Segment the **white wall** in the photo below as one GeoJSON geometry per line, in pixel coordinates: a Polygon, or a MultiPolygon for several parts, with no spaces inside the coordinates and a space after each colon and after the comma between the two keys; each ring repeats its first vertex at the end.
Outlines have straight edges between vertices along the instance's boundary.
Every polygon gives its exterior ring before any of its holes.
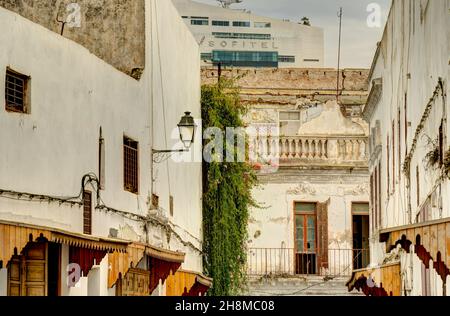
{"type": "MultiPolygon", "coordinates": [[[[31,114],[8,113],[0,107],[0,189],[59,197],[73,197],[80,193],[82,176],[90,172],[98,173],[98,153],[99,131],[102,127],[106,150],[105,189],[101,191],[102,202],[111,208],[143,216],[148,214],[152,190],[160,196],[160,206],[168,212],[170,195],[174,196],[174,216],[169,218],[171,226],[181,238],[182,242],[172,234],[168,239],[160,227],[150,226],[147,238],[141,222],[125,218],[121,215],[93,210],[93,236],[109,237],[111,227],[119,231],[119,238],[135,241],[148,241],[157,246],[162,246],[187,253],[184,269],[203,272],[201,254],[185,244],[191,242],[200,250],[202,240],[201,163],[178,163],[170,162],[159,164],[152,170],[151,149],[171,149],[178,140],[178,134],[171,135],[185,111],[191,111],[196,120],[200,118],[200,66],[198,45],[170,1],[160,0],[146,0],[146,68],[140,81],[134,80],[93,55],[86,48],[0,7],[0,28],[10,30],[0,34],[0,72],[4,74],[7,66],[31,77],[31,114]],[[139,142],[139,195],[128,193],[123,188],[123,138],[124,134],[139,142]],[[152,174],[156,180],[152,184],[152,174]]],[[[0,219],[61,229],[76,233],[83,233],[82,207],[52,202],[20,201],[0,197],[0,219]]],[[[101,285],[90,286],[90,291],[105,295],[112,292],[104,287],[108,269],[102,261],[100,276],[92,276],[92,281],[101,285]]],[[[88,294],[88,279],[84,278],[81,290],[63,290],[65,295],[88,294]]],[[[201,157],[201,132],[188,156],[194,153],[201,157]]],[[[0,74],[0,88],[5,86],[5,76],[0,74]]],[[[0,100],[5,100],[4,89],[0,89],[0,100]]],[[[63,254],[63,260],[68,261],[68,249],[63,254]]]]}
{"type": "MultiPolygon", "coordinates": [[[[439,77],[443,79],[445,86],[444,91],[448,92],[448,81],[449,71],[448,62],[449,42],[434,34],[441,32],[444,37],[449,35],[449,23],[447,13],[450,4],[449,0],[439,0],[435,1],[427,1],[428,7],[422,6],[424,18],[421,22],[420,1],[394,1],[384,36],[381,45],[381,51],[371,79],[382,78],[383,82],[383,93],[380,101],[371,120],[371,127],[374,127],[377,120],[381,122],[381,136],[383,152],[381,156],[383,180],[381,184],[383,228],[405,225],[409,223],[407,191],[406,190],[406,179],[403,173],[398,177],[398,171],[403,165],[406,150],[410,151],[416,131],[426,107],[438,84],[439,77]],[[392,189],[392,155],[398,156],[397,145],[399,141],[397,124],[399,107],[401,111],[400,123],[401,129],[401,165],[396,158],[395,191],[392,189]],[[392,145],[392,124],[395,120],[395,138],[396,148],[390,148],[390,163],[387,162],[386,145],[388,135],[392,145]],[[405,142],[405,94],[407,94],[407,115],[410,125],[407,129],[407,142],[405,142]],[[391,193],[387,195],[387,171],[389,167],[391,193]],[[417,16],[410,16],[414,11],[417,16]]],[[[438,130],[443,114],[444,107],[449,108],[448,99],[444,105],[443,100],[440,96],[435,103],[432,111],[419,138],[416,151],[411,162],[411,202],[413,223],[415,218],[426,199],[433,190],[437,181],[438,173],[425,168],[424,157],[430,150],[426,143],[426,136],[435,139],[438,135],[438,130]],[[419,166],[420,178],[420,201],[417,205],[416,166],[419,166]]],[[[448,181],[443,183],[441,198],[443,203],[443,214],[434,214],[433,219],[445,218],[450,216],[448,181]]],[[[443,147],[448,149],[448,134],[449,128],[447,119],[447,140],[443,147]]]]}
{"type": "MultiPolygon", "coordinates": [[[[0,35],[1,46],[5,47],[0,54],[0,69],[4,72],[7,66],[31,77],[31,114],[7,113],[3,107],[0,111],[0,125],[4,132],[0,133],[1,155],[0,188],[9,190],[61,197],[77,196],[81,189],[81,179],[84,174],[91,172],[98,174],[98,152],[99,130],[102,126],[106,145],[106,185],[101,197],[106,205],[137,214],[146,215],[146,203],[150,188],[148,177],[150,166],[149,155],[150,151],[149,110],[145,86],[148,82],[146,76],[139,82],[117,71],[109,65],[94,56],[81,46],[0,7],[0,28],[11,30],[0,35]],[[124,133],[140,142],[141,153],[140,170],[140,196],[123,191],[123,154],[122,144],[124,133]]],[[[61,206],[57,203],[29,203],[0,199],[0,218],[35,224],[45,224],[62,228],[75,232],[82,232],[82,215],[80,207],[61,206]]],[[[118,219],[109,219],[103,214],[95,214],[93,225],[93,235],[108,236],[110,227],[118,228],[118,219]]],[[[0,87],[5,85],[5,75],[0,78],[0,87]]],[[[0,89],[0,99],[4,100],[4,89],[0,89]]]]}
{"type": "MultiPolygon", "coordinates": [[[[376,57],[371,80],[381,78],[383,89],[381,98],[370,118],[370,128],[375,127],[378,120],[380,124],[382,153],[372,153],[371,173],[381,160],[381,208],[382,224],[380,228],[389,228],[416,223],[416,217],[420,212],[428,198],[433,194],[434,197],[428,220],[444,219],[450,217],[450,202],[449,180],[439,181],[440,170],[426,169],[425,157],[432,148],[427,145],[427,138],[437,139],[441,119],[448,117],[450,107],[447,99],[439,95],[432,104],[432,108],[429,115],[425,120],[420,134],[416,136],[416,131],[422,124],[422,117],[441,79],[444,85],[443,93],[449,95],[449,67],[448,63],[450,30],[448,15],[450,4],[449,0],[423,1],[406,1],[394,0],[384,34],[380,46],[380,54],[376,57]],[[406,155],[410,153],[415,137],[417,145],[411,161],[410,175],[411,183],[410,197],[408,199],[407,178],[403,172],[398,176],[398,169],[403,167],[406,155]],[[392,121],[395,121],[395,147],[392,148],[392,121]],[[416,179],[416,170],[417,166],[419,171],[419,198],[417,195],[418,187],[416,179]],[[398,109],[400,109],[400,140],[398,136],[398,109]],[[395,156],[395,175],[392,170],[392,160],[395,156]],[[398,159],[398,144],[400,144],[400,163],[398,159]],[[388,169],[390,174],[389,192],[388,189],[388,169]],[[389,162],[387,158],[387,147],[389,148],[389,162]],[[411,214],[407,211],[411,206],[411,214]],[[389,136],[390,142],[386,143],[389,136]]],[[[385,245],[380,243],[378,232],[374,232],[371,243],[374,263],[381,264],[385,256],[385,245]]],[[[413,261],[413,295],[422,295],[420,260],[416,257],[413,261]]],[[[433,271],[432,286],[434,295],[442,295],[441,279],[433,271]]],[[[448,151],[450,126],[448,119],[444,131],[444,149],[448,151]]],[[[436,253],[430,254],[436,261],[436,253]]]]}
{"type": "MultiPolygon", "coordinates": [[[[183,145],[179,141],[178,124],[185,111],[190,111],[195,119],[201,119],[200,100],[200,70],[199,49],[192,35],[171,3],[171,1],[158,0],[153,3],[153,32],[152,36],[153,68],[152,74],[154,113],[153,123],[154,143],[154,149],[182,149],[183,145]]],[[[175,225],[175,229],[185,240],[194,244],[197,248],[201,250],[202,232],[202,164],[198,157],[202,157],[202,144],[201,125],[197,130],[195,143],[188,154],[176,154],[165,162],[154,165],[155,193],[160,196],[160,207],[164,209],[170,220],[175,225]],[[169,196],[174,196],[174,217],[170,216],[169,196]],[[197,157],[195,162],[192,157],[197,157]]],[[[180,245],[178,240],[172,237],[171,248],[183,250],[188,254],[183,269],[202,271],[202,260],[200,254],[191,248],[180,245]]]]}

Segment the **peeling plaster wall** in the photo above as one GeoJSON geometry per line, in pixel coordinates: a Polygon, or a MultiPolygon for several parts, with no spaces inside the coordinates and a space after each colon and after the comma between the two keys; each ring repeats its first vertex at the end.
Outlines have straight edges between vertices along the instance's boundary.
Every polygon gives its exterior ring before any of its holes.
{"type": "Polygon", "coordinates": [[[363,174],[356,176],[350,176],[346,173],[320,176],[320,171],[316,175],[321,177],[321,181],[314,181],[311,176],[303,175],[300,171],[295,178],[283,181],[272,181],[269,175],[259,187],[253,193],[256,200],[264,208],[252,210],[249,228],[249,248],[294,248],[294,220],[293,215],[295,202],[307,202],[328,203],[329,243],[329,249],[352,249],[353,245],[352,238],[352,215],[351,210],[352,202],[368,202],[367,176],[363,174]],[[255,232],[260,232],[259,236],[255,239],[255,232]]]}
{"type": "Polygon", "coordinates": [[[0,0],[0,6],[19,14],[24,17],[60,35],[63,25],[56,20],[68,21],[69,17],[76,16],[79,11],[80,21],[80,27],[71,27],[69,23],[65,25],[63,36],[85,46],[89,51],[121,71],[138,79],[145,66],[145,0],[17,0],[0,0]],[[73,3],[78,4],[80,9],[78,12],[67,6],[73,3]]]}
{"type": "MultiPolygon", "coordinates": [[[[240,88],[241,101],[253,109],[297,109],[305,105],[322,104],[332,100],[336,100],[337,71],[335,69],[301,68],[275,69],[259,69],[236,68],[222,70],[222,76],[228,78],[236,78],[237,84],[240,88]]],[[[341,71],[340,88],[341,88],[340,103],[345,108],[346,116],[359,117],[361,113],[361,106],[366,102],[368,93],[367,88],[367,78],[369,73],[368,69],[346,69],[341,71]]],[[[217,82],[218,73],[216,68],[202,68],[202,84],[212,84],[217,82]]]]}

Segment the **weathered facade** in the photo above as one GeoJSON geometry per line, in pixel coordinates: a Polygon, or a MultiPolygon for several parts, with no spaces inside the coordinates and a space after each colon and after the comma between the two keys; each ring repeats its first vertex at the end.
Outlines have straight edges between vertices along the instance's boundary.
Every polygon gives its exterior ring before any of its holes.
{"type": "MultiPolygon", "coordinates": [[[[337,70],[333,69],[307,68],[271,69],[227,68],[221,70],[221,75],[230,78],[235,78],[240,88],[241,99],[252,108],[258,109],[271,108],[296,109],[303,99],[316,103],[323,103],[336,98],[338,87],[337,82],[339,78],[339,101],[346,116],[361,117],[361,107],[367,99],[367,78],[369,71],[365,69],[345,69],[340,71],[338,76],[337,70]]],[[[205,84],[217,82],[218,70],[210,68],[202,68],[202,79],[205,84]]]]}
{"type": "MultiPolygon", "coordinates": [[[[315,282],[318,276],[341,277],[350,275],[353,269],[367,266],[369,262],[368,227],[369,178],[367,165],[368,155],[368,130],[357,109],[367,100],[367,70],[343,70],[340,76],[340,106],[336,101],[337,71],[330,69],[280,69],[276,70],[244,69],[222,70],[222,76],[236,78],[240,91],[242,102],[248,106],[248,113],[245,118],[246,124],[257,132],[250,138],[250,153],[261,184],[252,194],[262,208],[252,210],[249,224],[248,259],[248,272],[251,277],[250,293],[255,295],[288,294],[291,281],[282,279],[288,277],[301,281],[306,277],[305,282],[315,282]],[[276,278],[279,285],[267,290],[264,284],[257,281],[262,275],[276,278]]],[[[214,83],[217,79],[217,69],[203,69],[203,83],[214,83]]],[[[344,283],[340,278],[340,289],[328,292],[343,293],[344,283]]],[[[300,294],[302,287],[301,283],[294,292],[300,294]]]]}
{"type": "Polygon", "coordinates": [[[422,0],[406,1],[394,0],[383,36],[375,56],[369,78],[371,92],[363,113],[370,125],[371,221],[371,269],[354,272],[348,288],[361,290],[368,295],[441,296],[449,295],[450,241],[449,126],[448,115],[450,109],[448,100],[449,84],[450,22],[449,18],[450,0],[426,1],[422,0]]]}
{"type": "MultiPolygon", "coordinates": [[[[78,1],[83,17],[80,29],[65,28],[65,36],[61,36],[54,21],[61,1],[2,1],[0,9],[0,29],[9,31],[0,33],[0,100],[5,100],[0,109],[0,242],[0,295],[23,296],[183,295],[203,295],[212,281],[202,276],[202,244],[201,163],[185,163],[163,162],[153,150],[183,148],[173,133],[184,111],[190,111],[195,118],[200,117],[199,47],[169,0],[142,1],[78,1]],[[129,76],[136,67],[142,69],[139,81],[129,76]],[[107,29],[109,24],[123,26],[120,33],[107,29]]],[[[186,154],[202,155],[200,135],[186,154]]]]}

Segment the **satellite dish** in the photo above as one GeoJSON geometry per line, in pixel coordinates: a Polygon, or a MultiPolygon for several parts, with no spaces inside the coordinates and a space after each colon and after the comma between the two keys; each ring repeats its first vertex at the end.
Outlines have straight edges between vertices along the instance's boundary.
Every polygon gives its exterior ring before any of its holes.
{"type": "Polygon", "coordinates": [[[224,8],[229,8],[231,4],[240,3],[244,2],[242,1],[244,0],[217,0],[221,5],[224,8]]]}

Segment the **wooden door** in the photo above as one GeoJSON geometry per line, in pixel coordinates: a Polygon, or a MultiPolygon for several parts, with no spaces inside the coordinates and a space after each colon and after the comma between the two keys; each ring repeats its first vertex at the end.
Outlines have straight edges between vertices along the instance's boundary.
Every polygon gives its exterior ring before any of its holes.
{"type": "Polygon", "coordinates": [[[21,271],[21,257],[19,256],[14,256],[10,262],[8,266],[8,290],[7,295],[10,296],[21,296],[21,278],[22,274],[21,271]]]}
{"type": "Polygon", "coordinates": [[[295,241],[296,263],[296,274],[317,274],[317,247],[316,214],[316,204],[312,203],[296,203],[295,208],[295,241]]]}
{"type": "Polygon", "coordinates": [[[48,291],[47,286],[47,251],[48,243],[33,243],[25,252],[25,275],[24,282],[25,292],[25,296],[47,296],[48,291]]]}
{"type": "Polygon", "coordinates": [[[142,296],[150,296],[150,272],[145,270],[137,269],[130,269],[129,271],[123,279],[121,283],[120,295],[118,296],[133,296],[137,297],[142,296]]]}
{"type": "Polygon", "coordinates": [[[13,296],[47,296],[48,292],[47,283],[48,278],[47,267],[47,255],[48,243],[29,243],[22,255],[13,257],[8,270],[8,295],[13,296]]]}

